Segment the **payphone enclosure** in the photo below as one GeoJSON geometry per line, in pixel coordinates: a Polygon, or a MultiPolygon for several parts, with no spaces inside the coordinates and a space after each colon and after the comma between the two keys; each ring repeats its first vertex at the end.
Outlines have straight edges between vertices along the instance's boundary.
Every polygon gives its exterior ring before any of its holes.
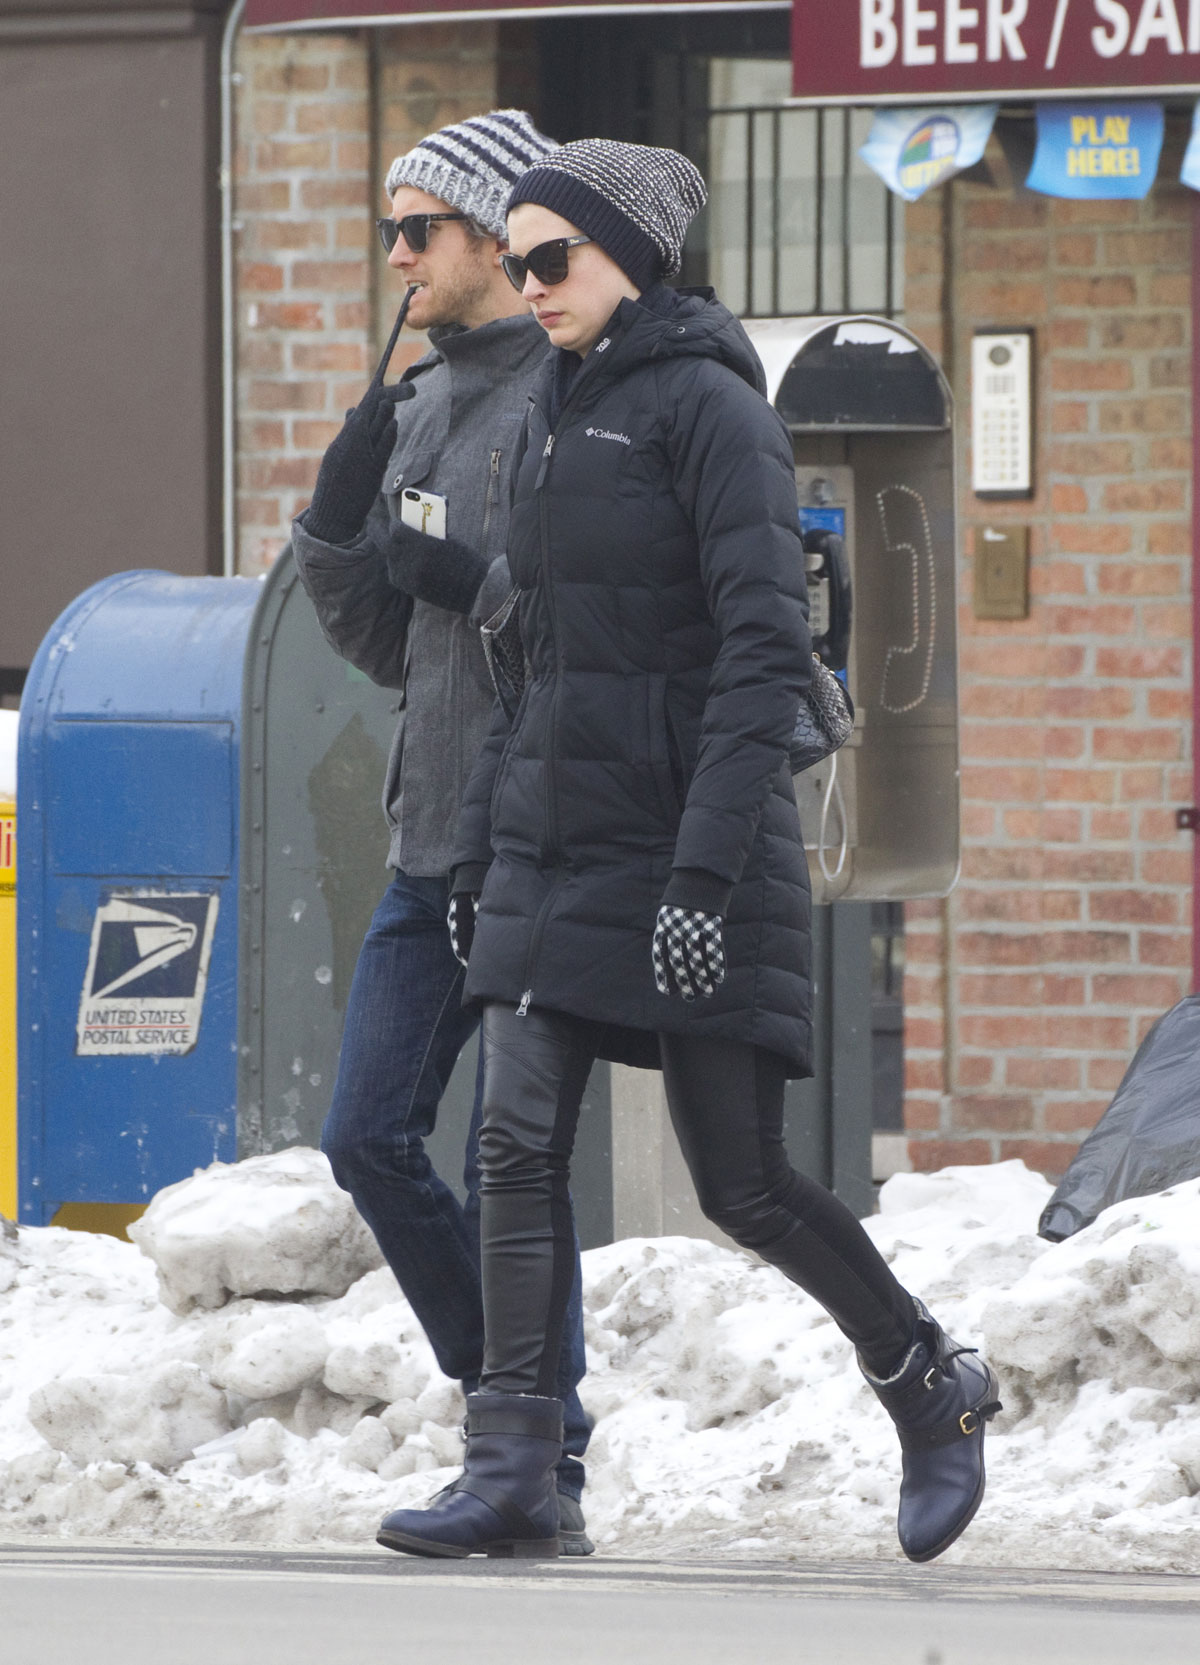
{"type": "Polygon", "coordinates": [[[840,753],[794,778],[816,903],[840,900],[898,900],[945,895],[955,883],[959,860],[955,490],[952,394],[936,360],[913,335],[889,319],[857,316],[747,320],[745,326],[765,368],[768,397],[791,430],[815,650],[835,673],[844,675],[856,709],[855,731],[840,753]]]}

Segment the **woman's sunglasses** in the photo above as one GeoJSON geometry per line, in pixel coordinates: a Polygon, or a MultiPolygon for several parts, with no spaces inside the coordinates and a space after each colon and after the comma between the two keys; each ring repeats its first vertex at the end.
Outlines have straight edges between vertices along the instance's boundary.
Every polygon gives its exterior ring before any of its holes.
{"type": "Polygon", "coordinates": [[[500,256],[501,265],[510,282],[519,293],[523,291],[527,275],[531,272],[539,282],[548,286],[562,283],[568,277],[568,250],[572,247],[593,242],[591,238],[584,236],[554,238],[537,245],[523,257],[507,252],[500,256]]]}
{"type": "Polygon", "coordinates": [[[418,213],[404,216],[398,221],[391,218],[377,219],[375,223],[384,248],[390,254],[401,234],[409,250],[415,254],[423,253],[428,246],[429,229],[432,222],[467,220],[468,216],[460,213],[418,213]]]}

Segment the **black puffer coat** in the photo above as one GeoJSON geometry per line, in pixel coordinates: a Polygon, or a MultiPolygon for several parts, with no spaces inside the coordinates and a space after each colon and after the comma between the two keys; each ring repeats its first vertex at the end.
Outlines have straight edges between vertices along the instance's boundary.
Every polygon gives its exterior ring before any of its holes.
{"type": "Polygon", "coordinates": [[[791,444],[783,424],[762,396],[762,369],[739,322],[707,291],[679,293],[661,287],[620,306],[568,389],[552,427],[556,353],[535,388],[509,529],[509,565],[521,596],[521,630],[532,672],[512,726],[498,714],[467,787],[455,853],[454,889],[483,890],[466,982],[467,998],[544,1006],[609,1024],[603,1056],[657,1068],[657,1030],[743,1040],[785,1056],[796,1076],[810,1073],[810,900],[807,869],[785,749],[811,662],[791,444]],[[663,900],[723,915],[728,975],[715,996],[688,1003],[656,991],[651,962],[652,931],[663,900]]]}

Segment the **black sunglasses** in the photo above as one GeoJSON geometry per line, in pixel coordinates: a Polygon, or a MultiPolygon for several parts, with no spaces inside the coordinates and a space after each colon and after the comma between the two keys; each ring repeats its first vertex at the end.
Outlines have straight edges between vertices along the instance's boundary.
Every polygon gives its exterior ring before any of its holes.
{"type": "Polygon", "coordinates": [[[429,229],[432,222],[451,221],[463,221],[470,217],[460,213],[418,213],[404,216],[398,221],[389,217],[375,220],[376,226],[383,246],[389,255],[401,234],[411,253],[418,254],[424,252],[428,246],[429,229]]]}
{"type": "Polygon", "coordinates": [[[507,252],[500,256],[501,265],[510,282],[519,293],[523,291],[527,275],[531,272],[539,282],[548,286],[563,282],[568,277],[568,250],[572,247],[593,242],[591,238],[583,235],[551,239],[536,246],[523,257],[507,252]]]}

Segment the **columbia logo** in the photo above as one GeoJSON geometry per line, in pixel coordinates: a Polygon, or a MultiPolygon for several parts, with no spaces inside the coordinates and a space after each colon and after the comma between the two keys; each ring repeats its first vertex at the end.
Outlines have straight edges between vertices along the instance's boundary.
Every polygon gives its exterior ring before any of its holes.
{"type": "Polygon", "coordinates": [[[628,446],[632,443],[630,437],[621,433],[589,427],[585,430],[587,437],[596,437],[606,440],[618,442],[628,446]]]}

